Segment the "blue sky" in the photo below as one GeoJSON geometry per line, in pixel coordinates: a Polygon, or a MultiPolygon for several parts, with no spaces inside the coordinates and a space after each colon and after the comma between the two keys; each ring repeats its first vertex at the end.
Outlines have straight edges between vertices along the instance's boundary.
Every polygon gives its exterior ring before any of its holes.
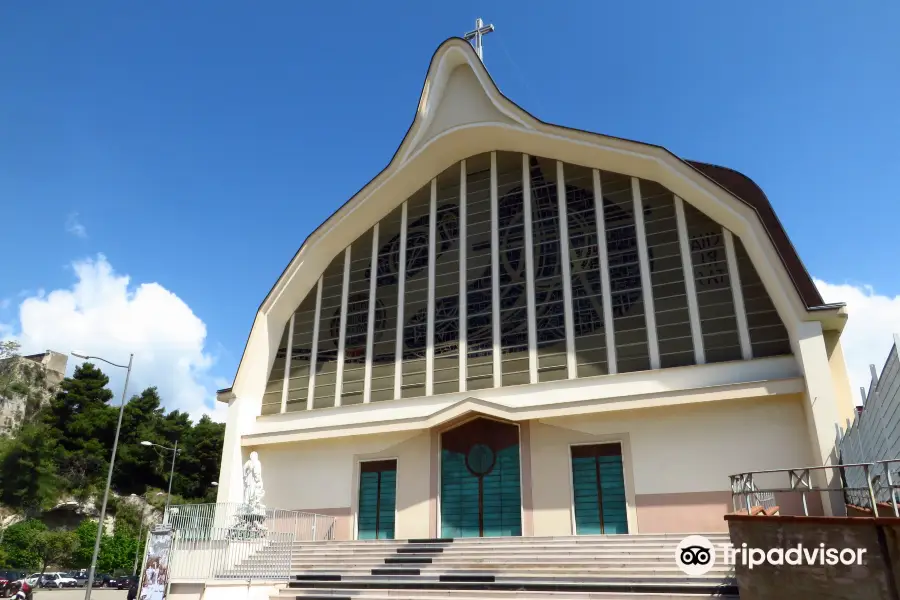
{"type": "MultiPolygon", "coordinates": [[[[877,298],[888,317],[900,313],[900,278],[893,267],[900,255],[896,234],[900,208],[892,184],[900,165],[900,42],[897,34],[900,6],[891,2],[838,3],[606,2],[268,2],[1,3],[0,12],[0,212],[7,260],[0,267],[0,329],[34,347],[125,354],[130,347],[145,355],[138,385],[158,384],[175,396],[189,379],[193,395],[231,382],[257,307],[308,233],[385,166],[412,120],[428,63],[439,42],[465,31],[479,15],[498,28],[486,40],[486,65],[505,95],[545,121],[663,145],[682,157],[725,165],[747,173],[765,189],[811,274],[829,285],[828,295],[859,293],[856,312],[873,312],[861,304],[877,298]],[[172,336],[165,334],[164,316],[172,314],[172,336]],[[142,331],[130,331],[134,320],[146,322],[142,331]]],[[[890,328],[880,322],[875,340],[879,365],[890,344],[890,328]]]]}

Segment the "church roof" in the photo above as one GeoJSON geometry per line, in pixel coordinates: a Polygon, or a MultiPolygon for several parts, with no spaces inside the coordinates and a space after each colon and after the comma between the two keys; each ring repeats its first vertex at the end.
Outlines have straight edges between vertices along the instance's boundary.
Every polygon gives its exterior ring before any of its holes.
{"type": "MultiPolygon", "coordinates": [[[[806,269],[767,197],[760,187],[749,177],[737,171],[717,165],[683,159],[660,145],[573,128],[545,122],[531,115],[497,89],[500,95],[506,100],[542,124],[580,132],[601,137],[618,139],[628,142],[661,149],[689,165],[698,172],[748,205],[758,214],[766,230],[807,309],[836,306],[825,304],[822,297],[809,273],[806,269]]],[[[311,232],[300,246],[295,256],[300,252],[307,241],[365,189],[368,182],[318,227],[311,232]]],[[[425,73],[431,72],[435,59],[443,47],[456,41],[461,42],[475,54],[468,42],[458,37],[452,37],[444,41],[436,50],[425,73]]],[[[382,171],[386,170],[392,164],[403,145],[403,142],[382,171]]],[[[416,121],[415,117],[403,139],[405,142],[416,121]]],[[[485,70],[490,81],[497,87],[489,73],[485,70]]],[[[270,290],[262,304],[267,300],[272,290],[270,290]]]]}
{"type": "MultiPolygon", "coordinates": [[[[458,46],[476,57],[473,63],[477,64],[493,88],[494,92],[530,119],[545,127],[587,135],[608,140],[619,140],[626,143],[661,150],[690,168],[748,206],[756,213],[807,311],[835,309],[844,304],[826,304],[783,227],[766,195],[754,181],[740,172],[722,166],[682,159],[664,147],[654,144],[544,122],[530,114],[502,93],[475,53],[471,45],[460,37],[451,37],[438,46],[429,64],[417,112],[399,147],[385,167],[344,203],[327,219],[309,234],[263,300],[258,311],[262,311],[280,282],[309,241],[334,220],[344,209],[353,204],[371,183],[375,181],[401,157],[401,152],[410,152],[411,138],[423,132],[414,130],[420,123],[421,108],[428,95],[428,79],[436,67],[435,62],[448,45],[458,46]]],[[[218,392],[227,393],[231,388],[226,388],[218,392]]]]}

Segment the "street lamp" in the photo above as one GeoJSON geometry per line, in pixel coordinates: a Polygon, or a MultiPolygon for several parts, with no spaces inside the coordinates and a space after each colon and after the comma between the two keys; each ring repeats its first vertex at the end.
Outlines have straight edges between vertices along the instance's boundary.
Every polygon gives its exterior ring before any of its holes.
{"type": "Polygon", "coordinates": [[[133,352],[129,357],[128,366],[117,364],[97,356],[90,356],[72,352],[73,356],[87,360],[99,360],[115,367],[126,369],[126,374],[118,420],[110,461],[106,486],[104,492],[99,519],[99,524],[89,571],[85,595],[85,600],[90,600],[105,520],[106,510],[111,483],[124,410],[126,401],[127,388],[129,382],[133,359],[133,352]]]}
{"type": "Polygon", "coordinates": [[[139,556],[142,545],[143,534],[143,530],[144,522],[146,518],[146,510],[147,506],[146,505],[141,508],[140,513],[140,519],[139,532],[137,540],[134,565],[133,570],[133,576],[137,576],[137,572],[139,556]]]}
{"type": "Polygon", "coordinates": [[[173,452],[171,468],[168,486],[168,490],[163,520],[164,525],[168,523],[168,514],[171,497],[171,493],[174,474],[175,462],[178,450],[178,442],[176,441],[174,448],[171,448],[144,440],[140,444],[144,446],[161,448],[162,449],[173,452]]]}

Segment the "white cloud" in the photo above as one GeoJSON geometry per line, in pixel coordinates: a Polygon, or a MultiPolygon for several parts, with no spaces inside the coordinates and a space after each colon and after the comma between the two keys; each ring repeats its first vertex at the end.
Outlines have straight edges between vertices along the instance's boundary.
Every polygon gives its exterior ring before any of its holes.
{"type": "Polygon", "coordinates": [[[79,238],[84,239],[88,238],[86,227],[79,221],[79,212],[74,212],[69,214],[66,220],[65,227],[67,232],[79,238]]]}
{"type": "Polygon", "coordinates": [[[893,341],[892,335],[900,332],[900,296],[893,297],[877,294],[872,286],[867,285],[835,284],[816,279],[816,284],[826,302],[846,302],[849,316],[841,341],[855,400],[859,401],[859,387],[868,387],[870,380],[869,365],[874,364],[880,374],[893,341]]]}
{"type": "MultiPolygon", "coordinates": [[[[129,276],[116,274],[103,254],[93,259],[75,261],[72,266],[77,279],[71,288],[54,290],[47,294],[42,291],[25,299],[19,306],[19,322],[13,333],[22,344],[22,352],[38,352],[49,349],[65,353],[75,352],[102,357],[120,364],[127,364],[129,353],[135,353],[128,395],[132,395],[149,386],[156,386],[167,408],[187,411],[195,420],[205,413],[224,421],[224,410],[214,402],[213,376],[210,372],[214,360],[205,349],[206,327],[183,300],[157,283],[142,283],[132,287],[129,276]]],[[[117,404],[124,381],[124,370],[97,363],[111,379],[110,388],[115,392],[117,404]]],[[[77,358],[69,357],[69,372],[73,370],[77,358]]]]}

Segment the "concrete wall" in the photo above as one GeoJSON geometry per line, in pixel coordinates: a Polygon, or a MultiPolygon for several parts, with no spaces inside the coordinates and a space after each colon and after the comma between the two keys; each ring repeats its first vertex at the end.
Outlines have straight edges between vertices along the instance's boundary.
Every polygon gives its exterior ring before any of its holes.
{"type": "MultiPolygon", "coordinates": [[[[534,471],[534,535],[572,535],[570,445],[591,442],[622,441],[631,531],[639,533],[725,531],[723,515],[731,510],[730,475],[745,471],[779,468],[811,464],[812,459],[801,396],[795,395],[768,399],[642,410],[574,418],[560,418],[531,423],[531,458],[534,471]]],[[[779,484],[774,477],[760,482],[767,485],[779,484]]],[[[780,486],[787,487],[786,475],[780,486]]]]}
{"type": "Polygon", "coordinates": [[[774,565],[766,564],[756,565],[751,569],[740,561],[735,564],[735,571],[742,600],[768,600],[774,598],[790,598],[794,600],[858,600],[898,600],[898,583],[900,579],[900,518],[880,519],[801,517],[744,517],[730,514],[728,524],[732,545],[737,548],[746,543],[748,548],[758,548],[767,552],[774,548],[789,549],[801,544],[806,549],[812,550],[822,547],[840,549],[864,549],[862,564],[812,565],[774,565]]]}
{"type": "MultiPolygon", "coordinates": [[[[627,411],[522,422],[523,529],[527,536],[573,535],[570,444],[618,441],[622,444],[630,531],[638,533],[725,531],[724,513],[732,511],[729,475],[745,471],[806,465],[812,462],[801,395],[627,411]]],[[[263,467],[267,506],[335,515],[337,539],[354,538],[360,461],[390,458],[398,460],[398,481],[396,535],[398,539],[436,535],[439,458],[438,433],[441,429],[259,446],[257,450],[263,467]]],[[[786,475],[784,481],[760,479],[761,485],[787,486],[786,475]]],[[[799,501],[793,501],[782,512],[800,511],[799,501]]]]}
{"type": "MultiPolygon", "coordinates": [[[[335,536],[339,539],[351,539],[354,535],[354,522],[356,509],[360,460],[381,458],[396,458],[398,462],[397,519],[396,537],[427,537],[429,526],[429,462],[430,440],[428,432],[405,432],[400,433],[262,446],[257,449],[263,469],[263,479],[266,491],[265,502],[268,506],[292,510],[300,510],[334,516],[336,520],[335,536]]],[[[254,448],[245,448],[246,455],[254,448]]]]}
{"type": "Polygon", "coordinates": [[[825,330],[823,335],[836,397],[838,404],[839,415],[842,420],[854,420],[856,401],[850,383],[840,339],[840,332],[825,330]]]}

